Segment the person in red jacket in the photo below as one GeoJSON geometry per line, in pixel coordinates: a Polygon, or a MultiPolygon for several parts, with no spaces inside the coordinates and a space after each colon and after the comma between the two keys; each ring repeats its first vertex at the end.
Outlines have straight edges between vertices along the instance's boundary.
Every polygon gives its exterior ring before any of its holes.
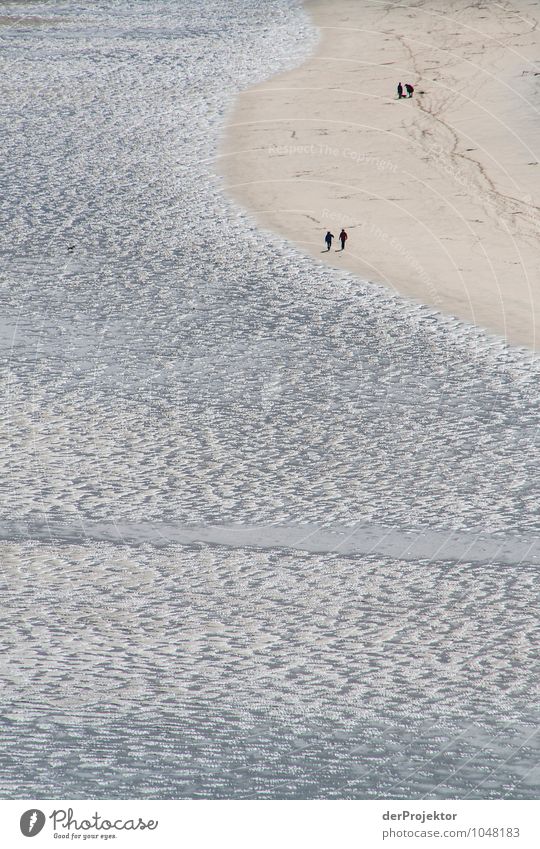
{"type": "Polygon", "coordinates": [[[345,243],[348,238],[348,235],[344,229],[343,228],[339,236],[339,239],[341,243],[341,250],[345,250],[345,243]]]}

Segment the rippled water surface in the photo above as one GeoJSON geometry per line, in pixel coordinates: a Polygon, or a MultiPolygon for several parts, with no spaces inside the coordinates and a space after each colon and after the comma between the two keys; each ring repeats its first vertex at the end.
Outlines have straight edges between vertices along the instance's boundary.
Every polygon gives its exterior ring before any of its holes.
{"type": "MultiPolygon", "coordinates": [[[[257,228],[225,196],[214,172],[219,134],[236,90],[299,60],[316,40],[300,10],[284,1],[96,3],[84,10],[70,3],[31,3],[47,23],[0,27],[4,96],[0,105],[2,260],[0,281],[2,365],[2,607],[0,792],[4,798],[225,798],[402,797],[531,798],[537,794],[536,684],[538,523],[538,361],[479,332],[346,275],[333,274],[257,228]]],[[[10,14],[28,14],[29,6],[10,6],[10,14]]]]}

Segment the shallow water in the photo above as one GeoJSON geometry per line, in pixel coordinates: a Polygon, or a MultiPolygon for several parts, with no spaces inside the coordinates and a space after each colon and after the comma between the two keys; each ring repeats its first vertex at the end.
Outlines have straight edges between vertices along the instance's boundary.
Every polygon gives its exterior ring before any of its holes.
{"type": "Polygon", "coordinates": [[[95,3],[89,12],[63,3],[31,4],[58,21],[53,27],[2,28],[4,96],[1,106],[2,218],[10,223],[0,234],[3,371],[2,577],[4,581],[3,722],[0,789],[3,798],[345,797],[535,797],[538,778],[534,707],[535,569],[522,548],[538,542],[538,362],[528,354],[362,281],[330,272],[254,226],[224,195],[214,171],[220,128],[237,89],[299,60],[315,38],[301,12],[286,2],[95,3]],[[393,529],[391,550],[309,553],[286,548],[296,526],[332,532],[358,526],[393,529]],[[517,543],[516,559],[467,559],[467,541],[476,537],[517,543]],[[243,536],[208,545],[208,525],[265,526],[248,549],[243,536]],[[447,548],[411,553],[411,533],[453,541],[447,548]],[[201,528],[200,541],[177,542],[167,528],[201,528]]]}

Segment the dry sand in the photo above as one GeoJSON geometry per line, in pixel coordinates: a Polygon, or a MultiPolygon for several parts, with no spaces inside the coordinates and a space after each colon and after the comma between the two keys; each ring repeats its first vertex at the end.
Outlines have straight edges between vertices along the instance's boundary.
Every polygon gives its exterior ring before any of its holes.
{"type": "Polygon", "coordinates": [[[532,1],[489,3],[450,0],[395,4],[376,0],[309,0],[306,5],[322,35],[317,52],[298,69],[278,76],[241,94],[231,117],[219,165],[234,196],[257,216],[261,224],[288,238],[328,265],[352,271],[362,278],[387,285],[402,294],[490,330],[516,344],[540,349],[538,246],[540,223],[539,77],[540,73],[540,4],[532,1]],[[322,253],[327,228],[337,236],[342,226],[350,232],[346,251],[322,253]],[[415,85],[414,98],[397,100],[396,87],[399,80],[415,85]]]}

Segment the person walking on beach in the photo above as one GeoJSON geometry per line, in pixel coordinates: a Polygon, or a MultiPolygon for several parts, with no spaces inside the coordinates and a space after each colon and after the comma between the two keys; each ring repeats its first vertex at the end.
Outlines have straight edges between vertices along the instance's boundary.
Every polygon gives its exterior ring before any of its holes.
{"type": "Polygon", "coordinates": [[[399,82],[397,87],[398,99],[401,99],[403,96],[403,87],[401,82],[399,82]]]}
{"type": "Polygon", "coordinates": [[[332,244],[332,240],[334,239],[334,235],[329,231],[328,230],[325,237],[325,241],[327,246],[327,250],[330,251],[332,244]]]}
{"type": "Polygon", "coordinates": [[[407,83],[405,86],[407,92],[407,96],[410,98],[412,97],[414,92],[414,88],[411,84],[407,83]]]}
{"type": "Polygon", "coordinates": [[[345,248],[345,243],[348,238],[348,235],[344,229],[343,228],[339,236],[339,239],[341,243],[341,250],[343,251],[345,248]]]}

